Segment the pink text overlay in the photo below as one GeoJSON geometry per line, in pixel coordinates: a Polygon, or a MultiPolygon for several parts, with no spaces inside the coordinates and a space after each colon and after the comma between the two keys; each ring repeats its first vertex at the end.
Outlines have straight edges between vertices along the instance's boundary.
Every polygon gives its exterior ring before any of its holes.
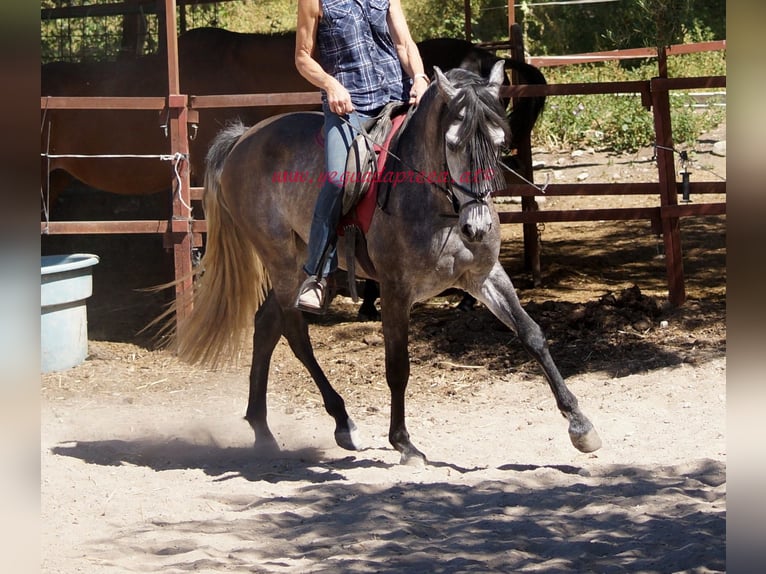
{"type": "Polygon", "coordinates": [[[458,179],[453,179],[448,171],[424,173],[413,171],[392,171],[381,174],[377,172],[325,172],[314,175],[306,171],[275,171],[272,176],[272,183],[291,183],[300,184],[304,183],[322,185],[328,180],[342,187],[346,182],[353,183],[364,183],[381,182],[396,185],[404,183],[433,184],[444,184],[450,182],[457,182],[463,184],[478,183],[482,181],[489,181],[495,178],[495,170],[488,169],[461,173],[458,179]]]}

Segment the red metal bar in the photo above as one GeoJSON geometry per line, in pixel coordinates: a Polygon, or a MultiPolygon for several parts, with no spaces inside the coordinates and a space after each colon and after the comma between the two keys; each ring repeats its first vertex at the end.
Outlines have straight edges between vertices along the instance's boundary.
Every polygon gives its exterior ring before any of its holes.
{"type": "Polygon", "coordinates": [[[535,85],[526,84],[501,87],[500,95],[506,97],[527,97],[557,95],[615,94],[622,93],[639,93],[648,92],[650,88],[648,80],[637,80],[635,81],[612,82],[578,83],[535,85]]]}
{"type": "Polygon", "coordinates": [[[188,157],[189,153],[187,96],[180,93],[180,82],[176,9],[176,0],[165,0],[165,27],[167,50],[169,92],[167,102],[169,117],[171,153],[177,156],[176,165],[179,181],[175,185],[172,201],[172,214],[168,230],[165,235],[165,246],[173,248],[176,285],[176,320],[178,325],[191,313],[193,284],[192,273],[192,256],[193,240],[188,157]]]}
{"type": "Polygon", "coordinates": [[[660,207],[644,207],[642,208],[619,208],[568,210],[548,210],[532,212],[502,212],[498,213],[501,223],[521,223],[525,224],[536,223],[589,221],[660,219],[660,207]]]}
{"type": "MultiPolygon", "coordinates": [[[[651,86],[649,80],[637,80],[635,81],[611,82],[577,83],[536,85],[523,85],[502,86],[499,95],[510,98],[558,95],[630,94],[638,94],[650,101],[651,86]]],[[[726,87],[726,76],[711,76],[709,77],[679,78],[658,78],[654,80],[661,89],[668,90],[674,90],[714,88],[721,88],[726,87]]]]}
{"type": "Polygon", "coordinates": [[[314,92],[296,92],[249,94],[211,95],[190,95],[190,106],[195,109],[210,108],[243,107],[289,105],[317,105],[321,103],[321,96],[320,91],[314,92]]]}
{"type": "Polygon", "coordinates": [[[166,97],[161,96],[151,97],[82,97],[60,96],[45,96],[41,98],[41,110],[52,109],[113,109],[136,110],[161,110],[165,108],[167,102],[166,97]]]}
{"type": "MultiPolygon", "coordinates": [[[[650,88],[648,79],[635,81],[533,85],[522,84],[502,87],[500,93],[504,97],[531,97],[545,95],[578,95],[632,93],[649,93],[650,88]]],[[[234,107],[291,105],[315,105],[321,103],[320,92],[286,92],[280,93],[214,95],[189,95],[189,106],[196,109],[234,107]]],[[[165,97],[119,97],[45,96],[41,98],[41,109],[141,109],[148,110],[163,109],[167,101],[165,97]]],[[[656,79],[657,85],[666,90],[683,89],[726,88],[726,76],[712,76],[691,78],[666,78],[656,79]]]]}
{"type": "MultiPolygon", "coordinates": [[[[540,67],[548,67],[615,60],[642,58],[658,58],[657,48],[635,48],[629,49],[575,54],[560,56],[541,56],[528,58],[528,63],[540,67]]],[[[671,45],[667,50],[667,55],[678,55],[722,50],[726,50],[726,40],[704,42],[689,44],[671,45]]]]}
{"type": "MultiPolygon", "coordinates": [[[[531,271],[534,285],[539,286],[542,282],[541,263],[540,259],[541,247],[536,223],[523,223],[524,252],[525,268],[531,271]]],[[[531,141],[531,134],[518,143],[517,160],[521,167],[520,171],[522,176],[530,182],[534,183],[534,175],[532,162],[531,141]]],[[[522,30],[520,24],[513,24],[510,28],[511,53],[514,60],[523,62],[525,58],[522,30]]],[[[523,212],[536,212],[540,209],[534,197],[522,196],[521,203],[523,212]]],[[[512,76],[513,84],[517,85],[521,82],[518,74],[515,70],[512,76]]],[[[513,106],[517,105],[518,99],[514,97],[513,106]]]]}
{"type": "MultiPolygon", "coordinates": [[[[669,97],[669,92],[660,88],[653,80],[651,86],[653,114],[657,147],[656,151],[658,170],[660,197],[662,207],[678,205],[677,193],[672,131],[669,97]]],[[[680,234],[680,221],[678,217],[669,217],[661,220],[669,293],[669,301],[676,306],[683,304],[686,299],[683,268],[683,258],[680,234]]],[[[666,56],[664,50],[660,48],[658,61],[661,77],[667,77],[666,56]]]]}
{"type": "MultiPolygon", "coordinates": [[[[41,222],[41,234],[61,234],[65,235],[88,234],[163,234],[172,230],[172,220],[115,220],[113,221],[61,221],[41,222]]],[[[205,220],[193,220],[191,224],[192,232],[196,234],[206,233],[207,229],[205,220]]]]}
{"type": "Polygon", "coordinates": [[[712,204],[691,204],[657,207],[613,208],[570,210],[558,210],[503,212],[498,213],[501,224],[518,224],[562,222],[605,221],[640,220],[648,220],[657,221],[682,217],[697,216],[726,215],[726,203],[714,203],[712,204]]]}
{"type": "MultiPolygon", "coordinates": [[[[495,191],[492,195],[499,196],[583,196],[618,195],[659,195],[659,184],[650,182],[638,182],[636,183],[601,183],[551,184],[546,187],[544,195],[538,189],[527,184],[511,184],[502,190],[495,191]]],[[[691,195],[714,194],[726,194],[726,182],[690,182],[689,187],[691,195]]],[[[678,194],[682,194],[681,185],[678,181],[675,188],[678,194]]]]}
{"type": "Polygon", "coordinates": [[[663,78],[665,77],[654,78],[652,89],[657,89],[665,91],[672,90],[698,89],[707,88],[721,88],[726,87],[726,76],[711,76],[708,77],[663,78]]]}
{"type": "Polygon", "coordinates": [[[715,203],[695,204],[691,203],[689,204],[671,205],[662,207],[662,218],[674,218],[692,216],[701,216],[722,215],[726,214],[726,203],[715,203]]]}
{"type": "Polygon", "coordinates": [[[180,93],[180,80],[178,54],[178,40],[177,25],[176,0],[165,0],[165,16],[164,20],[166,37],[167,58],[168,72],[168,88],[171,95],[180,93]]]}
{"type": "Polygon", "coordinates": [[[702,42],[686,44],[672,45],[667,48],[667,55],[670,56],[685,54],[724,50],[726,49],[726,40],[702,42]]]}

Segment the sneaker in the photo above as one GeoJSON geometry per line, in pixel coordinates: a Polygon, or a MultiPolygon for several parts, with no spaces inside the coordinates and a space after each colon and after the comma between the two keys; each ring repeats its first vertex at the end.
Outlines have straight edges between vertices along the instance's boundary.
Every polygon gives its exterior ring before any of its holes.
{"type": "Polygon", "coordinates": [[[318,281],[315,276],[310,276],[301,286],[295,305],[300,310],[316,314],[322,314],[324,311],[324,302],[326,287],[324,280],[318,281]]]}

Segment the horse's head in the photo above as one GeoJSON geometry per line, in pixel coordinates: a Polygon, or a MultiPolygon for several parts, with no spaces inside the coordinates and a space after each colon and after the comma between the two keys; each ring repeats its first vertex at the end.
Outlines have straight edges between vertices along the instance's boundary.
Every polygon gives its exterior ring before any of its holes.
{"type": "Polygon", "coordinates": [[[448,184],[453,203],[459,215],[459,230],[467,242],[481,242],[492,227],[492,211],[488,203],[491,192],[503,185],[502,175],[498,167],[498,159],[501,151],[509,141],[510,131],[499,94],[504,77],[504,65],[500,60],[493,67],[488,79],[466,70],[456,68],[443,74],[438,67],[434,68],[438,93],[445,102],[442,128],[444,140],[444,159],[450,180],[448,184]]]}

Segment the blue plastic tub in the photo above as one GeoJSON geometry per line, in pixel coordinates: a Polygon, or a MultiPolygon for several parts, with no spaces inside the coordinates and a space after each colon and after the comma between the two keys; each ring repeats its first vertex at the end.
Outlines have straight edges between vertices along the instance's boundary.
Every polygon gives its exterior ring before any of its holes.
{"type": "Polygon", "coordinates": [[[99,262],[98,256],[89,254],[41,256],[41,369],[43,373],[71,368],[83,362],[87,355],[87,346],[88,340],[86,299],[92,295],[92,267],[99,262]]]}

